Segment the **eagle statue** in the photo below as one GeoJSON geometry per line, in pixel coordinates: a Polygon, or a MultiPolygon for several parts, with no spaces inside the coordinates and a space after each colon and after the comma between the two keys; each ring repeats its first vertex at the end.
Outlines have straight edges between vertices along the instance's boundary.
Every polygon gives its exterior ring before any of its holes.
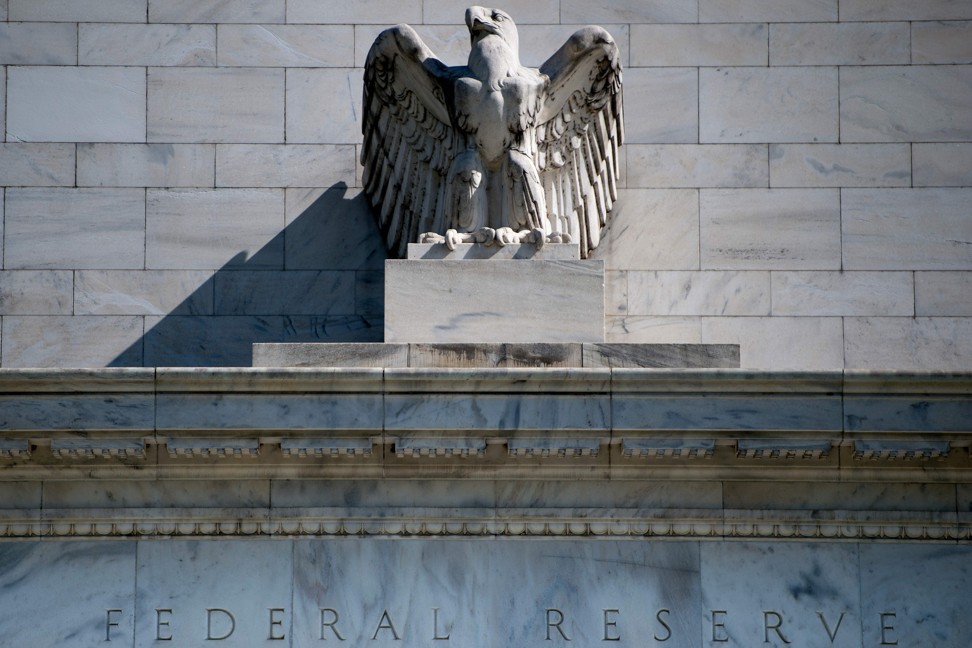
{"type": "Polygon", "coordinates": [[[623,136],[620,56],[616,43],[603,28],[591,26],[576,31],[539,69],[524,67],[519,60],[518,34],[514,22],[505,11],[475,6],[466,10],[465,19],[472,42],[467,65],[450,67],[438,60],[410,26],[401,25],[382,31],[370,49],[365,66],[361,158],[365,190],[391,253],[404,258],[409,242],[444,242],[451,250],[462,241],[504,245],[514,243],[576,242],[584,258],[596,247],[617,194],[619,151],[623,136]]]}

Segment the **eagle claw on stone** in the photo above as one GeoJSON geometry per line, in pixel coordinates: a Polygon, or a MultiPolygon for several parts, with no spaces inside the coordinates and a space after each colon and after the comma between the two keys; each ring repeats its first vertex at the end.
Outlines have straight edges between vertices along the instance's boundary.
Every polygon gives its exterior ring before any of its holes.
{"type": "Polygon", "coordinates": [[[392,254],[405,257],[408,243],[417,241],[445,243],[450,249],[461,243],[501,244],[578,242],[584,258],[596,247],[617,196],[618,150],[623,138],[620,56],[612,37],[600,27],[584,27],[573,34],[560,49],[537,70],[519,63],[517,30],[510,16],[503,11],[475,6],[466,10],[465,20],[472,44],[467,65],[450,67],[438,60],[410,26],[401,25],[382,31],[371,48],[365,66],[362,162],[364,188],[392,254]]]}

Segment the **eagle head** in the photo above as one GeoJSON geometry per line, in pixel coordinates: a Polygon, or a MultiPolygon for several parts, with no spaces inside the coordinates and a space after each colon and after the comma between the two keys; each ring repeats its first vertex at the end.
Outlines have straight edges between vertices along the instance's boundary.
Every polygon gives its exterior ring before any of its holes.
{"type": "Polygon", "coordinates": [[[467,8],[465,15],[465,20],[470,33],[471,40],[473,47],[479,42],[491,36],[497,36],[507,44],[518,55],[518,35],[516,27],[510,15],[501,10],[477,6],[467,8]]]}

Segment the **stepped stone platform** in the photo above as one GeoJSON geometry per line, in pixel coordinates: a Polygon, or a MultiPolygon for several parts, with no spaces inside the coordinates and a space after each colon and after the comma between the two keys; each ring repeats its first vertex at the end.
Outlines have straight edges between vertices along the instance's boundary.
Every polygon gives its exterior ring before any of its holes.
{"type": "Polygon", "coordinates": [[[325,367],[448,368],[578,367],[591,368],[738,368],[740,363],[739,346],[730,344],[633,344],[611,343],[526,343],[522,344],[450,343],[259,343],[253,345],[253,367],[325,367]]]}

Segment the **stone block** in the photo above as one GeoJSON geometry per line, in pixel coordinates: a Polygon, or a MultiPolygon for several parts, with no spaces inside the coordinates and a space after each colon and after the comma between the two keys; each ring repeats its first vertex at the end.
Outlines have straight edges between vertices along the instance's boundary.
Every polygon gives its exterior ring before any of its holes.
{"type": "Polygon", "coordinates": [[[7,140],[62,142],[145,142],[145,123],[146,87],[144,69],[132,67],[11,67],[8,72],[7,87],[7,140]]]}
{"type": "Polygon", "coordinates": [[[578,24],[618,22],[625,23],[692,23],[698,20],[698,0],[622,0],[618,1],[604,0],[561,0],[561,22],[578,24]]]}
{"type": "Polygon", "coordinates": [[[87,22],[145,22],[147,0],[8,0],[8,20],[13,21],[87,22]]]}
{"type": "Polygon", "coordinates": [[[540,248],[533,244],[487,245],[472,243],[459,243],[454,250],[449,250],[444,243],[408,243],[408,259],[445,259],[449,260],[470,259],[488,259],[501,260],[524,259],[547,260],[580,260],[579,243],[546,244],[540,248]]]}
{"type": "Polygon", "coordinates": [[[911,33],[911,42],[912,62],[918,64],[972,64],[972,21],[952,21],[948,22],[913,22],[911,33]]]}
{"type": "Polygon", "coordinates": [[[767,187],[769,183],[766,145],[753,144],[741,145],[730,144],[720,145],[673,144],[651,145],[629,144],[626,148],[627,162],[627,187],[687,188],[692,187],[767,187]]]}
{"type": "Polygon", "coordinates": [[[321,185],[323,178],[332,183],[339,182],[354,183],[356,170],[355,147],[348,145],[301,145],[228,144],[217,146],[215,169],[217,187],[254,187],[261,186],[284,187],[316,187],[321,185]]]}
{"type": "Polygon", "coordinates": [[[295,69],[287,70],[286,112],[287,116],[287,143],[353,144],[361,141],[361,125],[358,117],[361,113],[363,78],[360,69],[335,68],[331,69],[295,69]]]}
{"type": "Polygon", "coordinates": [[[841,257],[840,202],[837,190],[821,189],[713,189],[700,191],[701,244],[701,269],[770,269],[789,270],[800,269],[835,270],[840,268],[841,257]]]}
{"type": "Polygon", "coordinates": [[[616,271],[612,270],[605,273],[605,302],[606,316],[624,315],[627,311],[628,303],[627,271],[616,271]]]}
{"type": "Polygon", "coordinates": [[[952,484],[868,483],[784,482],[752,482],[726,481],[723,486],[725,507],[730,509],[823,510],[914,511],[954,511],[955,488],[952,484]]]}
{"type": "Polygon", "coordinates": [[[0,508],[7,509],[24,509],[29,508],[40,509],[42,504],[42,482],[23,481],[21,482],[6,482],[0,483],[0,508]]]}
{"type": "Polygon", "coordinates": [[[916,545],[884,545],[877,542],[860,545],[860,587],[862,593],[861,612],[863,636],[874,638],[874,643],[922,646],[927,645],[961,645],[972,632],[972,618],[951,611],[951,606],[964,595],[971,574],[972,552],[967,546],[957,546],[954,551],[942,551],[940,547],[916,545]],[[916,566],[921,568],[889,569],[889,565],[916,566]],[[922,596],[914,596],[914,592],[921,592],[922,596]],[[919,624],[914,619],[925,620],[919,624]]]}
{"type": "MultiPolygon", "coordinates": [[[[522,3],[507,10],[517,25],[526,24],[545,24],[561,22],[561,0],[536,0],[528,3],[522,3]]],[[[458,23],[462,21],[465,10],[469,5],[463,0],[423,0],[423,22],[431,24],[447,24],[458,23]]]]}
{"type": "Polygon", "coordinates": [[[70,23],[24,23],[0,23],[0,64],[7,65],[75,65],[78,61],[77,26],[70,23]]]}
{"type": "Polygon", "coordinates": [[[758,401],[735,394],[682,394],[674,398],[669,394],[639,393],[615,393],[611,398],[612,423],[615,434],[643,430],[678,432],[707,432],[717,430],[743,431],[757,429],[764,430],[771,429],[811,431],[833,431],[841,429],[841,399],[832,395],[775,395],[758,401]]]}
{"type": "Polygon", "coordinates": [[[604,260],[607,269],[646,269],[691,270],[699,269],[699,205],[698,191],[689,189],[656,190],[640,189],[627,189],[622,191],[610,217],[610,225],[592,257],[604,260]]]}
{"type": "Polygon", "coordinates": [[[844,350],[842,320],[838,317],[708,317],[701,320],[702,344],[740,344],[740,364],[742,368],[776,370],[823,370],[842,369],[844,361],[844,350]]]}
{"type": "Polygon", "coordinates": [[[22,268],[80,269],[87,268],[142,268],[144,264],[145,210],[144,190],[124,189],[10,188],[6,192],[5,268],[22,268]]]}
{"type": "Polygon", "coordinates": [[[845,319],[845,360],[847,368],[918,370],[972,370],[972,320],[962,317],[856,317],[845,319]]]}
{"type": "Polygon", "coordinates": [[[286,208],[285,267],[290,270],[331,269],[373,271],[382,271],[387,252],[384,241],[373,218],[367,199],[360,189],[349,190],[340,182],[328,189],[286,189],[286,208]]]}
{"type": "MultiPolygon", "coordinates": [[[[468,30],[465,24],[461,22],[464,9],[460,11],[444,24],[425,25],[412,23],[412,26],[429,48],[434,52],[435,56],[447,65],[454,66],[466,64],[470,50],[468,30]]],[[[379,22],[378,24],[354,24],[354,66],[363,69],[368,52],[380,33],[390,26],[379,22]]],[[[539,66],[525,62],[527,58],[523,50],[529,45],[524,37],[526,25],[522,27],[517,23],[521,46],[521,62],[525,65],[539,66]]],[[[556,48],[550,50],[547,56],[553,53],[556,48]]],[[[569,30],[564,28],[564,32],[569,35],[569,30]]],[[[544,29],[534,25],[533,29],[544,29]]]]}
{"type": "Polygon", "coordinates": [[[887,21],[899,20],[910,21],[955,20],[972,19],[972,9],[965,3],[952,0],[928,0],[918,3],[907,0],[841,0],[840,19],[844,21],[878,20],[887,21]]]}
{"type": "Polygon", "coordinates": [[[135,597],[135,575],[136,543],[123,542],[13,542],[0,545],[0,561],[6,566],[0,577],[0,585],[7,594],[5,604],[0,612],[0,623],[5,629],[5,640],[16,646],[72,645],[78,648],[92,648],[104,644],[106,633],[96,631],[88,613],[79,602],[98,600],[99,609],[98,630],[103,630],[105,610],[124,610],[111,615],[112,621],[119,625],[111,628],[113,641],[131,643],[134,634],[135,618],[131,604],[135,597]],[[46,619],[44,623],[26,623],[24,619],[46,619]]]}
{"type": "Polygon", "coordinates": [[[162,316],[146,316],[144,342],[146,366],[251,366],[251,345],[263,342],[278,342],[284,339],[284,317],[172,315],[162,316]]]}
{"type": "MultiPolygon", "coordinates": [[[[287,23],[329,24],[376,24],[390,26],[398,23],[419,24],[423,22],[423,0],[362,0],[354,2],[344,2],[340,0],[289,0],[287,4],[287,23]]],[[[456,23],[457,19],[453,18],[447,22],[456,23]]]]}
{"type": "Polygon", "coordinates": [[[704,143],[817,142],[836,142],[838,138],[838,75],[835,67],[785,67],[775,68],[748,67],[744,68],[704,68],[699,71],[699,140],[704,143]]]}
{"type": "Polygon", "coordinates": [[[355,313],[372,317],[381,317],[384,313],[384,273],[380,271],[354,271],[355,295],[355,313]]]}
{"type": "Polygon", "coordinates": [[[766,65],[768,60],[767,41],[767,28],[765,24],[751,23],[747,24],[710,24],[706,25],[674,24],[646,24],[632,25],[631,54],[633,66],[733,66],[766,65]]]}
{"type": "Polygon", "coordinates": [[[382,341],[384,324],[382,313],[374,314],[365,312],[353,315],[333,315],[324,317],[308,316],[287,317],[286,327],[281,338],[284,342],[337,343],[374,343],[382,341]]]}
{"type": "Polygon", "coordinates": [[[712,22],[716,23],[729,22],[826,22],[838,20],[838,0],[699,0],[699,22],[712,22]]]}
{"type": "Polygon", "coordinates": [[[608,343],[604,344],[583,344],[583,367],[588,368],[734,368],[739,366],[739,347],[735,345],[663,344],[627,344],[608,343]]]}
{"type": "Polygon", "coordinates": [[[148,21],[154,23],[285,23],[286,7],[286,0],[149,0],[148,21]]]}
{"type": "Polygon", "coordinates": [[[972,317],[972,272],[915,272],[915,316],[951,316],[972,317]]]}
{"type": "Polygon", "coordinates": [[[770,186],[775,187],[907,187],[911,184],[912,147],[906,144],[770,144],[769,155],[770,186]]]}
{"type": "Polygon", "coordinates": [[[156,142],[275,143],[284,141],[284,71],[280,69],[238,68],[151,68],[148,72],[148,140],[156,142]]]}
{"type": "Polygon", "coordinates": [[[0,144],[0,177],[4,184],[15,186],[73,186],[75,169],[75,146],[71,144],[39,144],[10,142],[0,144]]]}
{"type": "MultiPolygon", "coordinates": [[[[520,10],[516,9],[513,14],[519,34],[521,64],[532,67],[539,67],[559,49],[573,33],[585,25],[556,24],[552,25],[520,25],[518,17],[520,10]]],[[[599,25],[606,29],[618,45],[621,62],[626,71],[629,66],[629,25],[600,22],[599,25]]],[[[468,52],[468,34],[463,27],[462,41],[464,52],[458,64],[466,64],[468,52]]]]}
{"type": "Polygon", "coordinates": [[[524,645],[543,640],[549,628],[552,642],[561,638],[556,627],[545,627],[545,608],[561,610],[564,635],[586,645],[603,639],[605,614],[601,606],[620,605],[618,613],[608,612],[608,629],[620,632],[619,648],[635,646],[632,637],[666,632],[654,617],[658,609],[672,609],[665,617],[673,637],[685,638],[697,636],[701,602],[698,586],[698,548],[690,543],[629,543],[607,540],[583,547],[575,543],[553,541],[541,543],[519,540],[499,542],[444,541],[433,546],[425,542],[386,542],[364,538],[360,543],[325,542],[295,543],[295,570],[306,577],[294,581],[294,648],[307,648],[319,643],[322,602],[319,583],[328,583],[328,600],[341,601],[342,617],[336,626],[348,642],[370,642],[379,619],[386,618],[386,628],[377,633],[377,641],[394,641],[387,625],[394,625],[403,646],[417,646],[428,637],[449,635],[451,644],[468,645],[487,640],[492,645],[524,645]],[[362,591],[382,591],[381,599],[369,601],[362,591]],[[406,565],[420,566],[403,579],[402,572],[406,565]],[[505,619],[502,628],[496,626],[495,619],[505,619]],[[592,599],[599,607],[589,610],[592,599]],[[633,610],[651,610],[648,615],[633,610]]]}
{"type": "Polygon", "coordinates": [[[970,231],[968,207],[972,198],[972,189],[847,189],[842,192],[842,253],[844,270],[972,270],[972,251],[967,243],[970,231]]]}
{"type": "Polygon", "coordinates": [[[385,342],[598,342],[604,339],[604,316],[603,261],[541,261],[525,260],[503,261],[390,261],[386,261],[385,342]],[[494,287],[485,292],[483,286],[494,287]],[[496,289],[508,285],[508,290],[496,289]]]}
{"type": "Polygon", "coordinates": [[[693,68],[629,68],[624,72],[624,93],[627,106],[638,106],[642,114],[651,115],[650,119],[627,120],[625,127],[625,140],[627,144],[648,143],[698,143],[699,121],[698,113],[699,91],[699,71],[693,68]]]}
{"type": "Polygon", "coordinates": [[[280,269],[283,265],[283,242],[280,234],[283,224],[284,200],[283,189],[221,189],[217,190],[149,190],[147,196],[146,219],[146,267],[150,269],[210,269],[244,266],[248,269],[280,269]]]}
{"type": "Polygon", "coordinates": [[[221,430],[318,430],[333,433],[341,431],[381,429],[383,417],[382,393],[336,393],[282,394],[278,393],[200,394],[166,393],[156,395],[156,427],[161,431],[193,430],[203,428],[221,430]]]}
{"type": "Polygon", "coordinates": [[[48,507],[61,509],[92,508],[156,508],[171,509],[199,507],[267,508],[270,504],[270,480],[251,479],[243,480],[227,480],[205,479],[201,480],[153,480],[149,481],[113,480],[52,481],[45,484],[44,497],[48,507]]]}
{"type": "Polygon", "coordinates": [[[174,645],[191,645],[201,637],[217,638],[232,635],[228,640],[237,645],[236,637],[248,637],[252,646],[271,646],[276,642],[262,639],[273,634],[267,632],[267,626],[285,635],[293,627],[291,617],[292,585],[294,578],[292,548],[288,545],[283,552],[275,539],[211,542],[170,540],[166,542],[149,542],[139,546],[136,571],[137,593],[134,599],[135,616],[139,619],[150,619],[154,622],[136,624],[133,646],[140,648],[157,645],[159,636],[170,637],[174,645]],[[270,626],[272,618],[279,620],[282,626],[270,626]],[[209,565],[209,569],[199,570],[201,564],[209,565]],[[172,613],[157,613],[160,608],[172,613]],[[267,609],[284,611],[274,614],[267,609]],[[190,617],[189,610],[197,612],[190,617]]]}
{"type": "Polygon", "coordinates": [[[351,344],[333,343],[267,343],[253,345],[253,367],[339,367],[350,368],[373,367],[379,368],[408,366],[410,344],[378,343],[351,344]]]}
{"type": "Polygon", "coordinates": [[[140,271],[80,270],[75,273],[74,306],[76,315],[166,315],[171,314],[194,315],[207,315],[213,313],[213,283],[211,272],[184,270],[140,271]]]}
{"type": "Polygon", "coordinates": [[[226,270],[215,275],[215,314],[220,315],[310,315],[355,314],[355,277],[352,271],[293,270],[281,271],[270,271],[226,270]]]}
{"type": "Polygon", "coordinates": [[[218,26],[219,66],[288,67],[349,67],[354,65],[354,28],[350,25],[331,26],[222,24],[218,26]]]}
{"type": "Polygon", "coordinates": [[[660,344],[701,343],[701,317],[680,317],[610,316],[606,318],[606,341],[613,343],[637,343],[660,344]]]}
{"type": "Polygon", "coordinates": [[[93,367],[113,365],[141,365],[142,353],[140,341],[143,331],[142,317],[128,317],[46,316],[42,317],[26,316],[4,316],[2,323],[2,363],[4,367],[93,367]]]}
{"type": "Polygon", "coordinates": [[[721,316],[735,315],[746,316],[770,314],[770,272],[635,271],[628,271],[628,315],[675,316],[698,315],[721,316]]]}
{"type": "MultiPolygon", "coordinates": [[[[698,644],[707,648],[719,646],[723,639],[745,637],[753,644],[760,643],[773,646],[783,646],[792,641],[817,646],[829,645],[829,635],[834,637],[834,644],[843,647],[866,645],[861,639],[862,616],[857,546],[850,544],[733,543],[732,542],[700,543],[700,550],[704,640],[698,644]]],[[[870,643],[873,634],[864,635],[870,643]]]]}
{"type": "Polygon", "coordinates": [[[6,139],[6,94],[7,78],[6,67],[0,67],[0,127],[3,131],[4,139],[6,139]]]}
{"type": "Polygon", "coordinates": [[[931,142],[972,140],[972,113],[966,109],[972,102],[972,66],[911,66],[843,67],[840,76],[840,129],[842,142],[881,142],[910,141],[931,142]]]}
{"type": "Polygon", "coordinates": [[[947,186],[962,187],[972,186],[972,143],[953,143],[931,144],[916,143],[912,145],[913,182],[915,187],[943,187],[947,186]]]}
{"type": "Polygon", "coordinates": [[[637,509],[650,500],[658,507],[710,509],[722,509],[722,484],[711,482],[654,482],[642,480],[613,479],[607,482],[568,480],[498,480],[495,485],[495,496],[496,506],[507,508],[550,507],[558,508],[587,507],[609,507],[637,509]]]}
{"type": "Polygon", "coordinates": [[[203,144],[87,144],[77,144],[77,173],[79,186],[121,187],[210,187],[214,186],[215,146],[203,144]]]}
{"type": "Polygon", "coordinates": [[[216,27],[212,25],[144,24],[91,24],[83,23],[78,26],[78,60],[81,65],[132,65],[155,66],[211,66],[216,64],[216,27]]]}
{"type": "Polygon", "coordinates": [[[878,22],[872,23],[812,23],[808,24],[788,23],[771,25],[769,33],[769,60],[771,65],[882,65],[910,63],[910,31],[908,22],[878,22]]]}
{"type": "Polygon", "coordinates": [[[47,271],[0,271],[0,315],[72,315],[73,297],[73,277],[71,271],[47,271]]]}
{"type": "Polygon", "coordinates": [[[910,316],[914,314],[915,287],[912,273],[908,272],[772,272],[772,314],[783,316],[830,316],[897,315],[910,316]]]}
{"type": "MultiPolygon", "coordinates": [[[[76,431],[78,435],[66,436],[62,435],[54,441],[59,441],[62,448],[87,442],[94,443],[112,440],[99,437],[98,432],[108,432],[120,436],[133,431],[150,434],[154,424],[154,396],[150,393],[108,393],[75,395],[67,393],[4,396],[0,397],[0,409],[2,416],[0,427],[7,433],[40,433],[46,431],[76,431]]],[[[141,446],[141,439],[129,437],[129,441],[141,446]]],[[[116,439],[114,443],[126,443],[121,439],[116,439]]]]}

